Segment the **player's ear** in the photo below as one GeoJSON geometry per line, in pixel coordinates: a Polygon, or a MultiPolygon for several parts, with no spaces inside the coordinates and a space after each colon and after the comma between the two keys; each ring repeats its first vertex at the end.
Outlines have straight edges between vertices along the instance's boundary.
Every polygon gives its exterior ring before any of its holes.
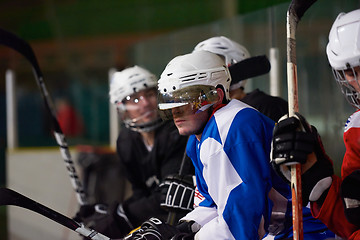
{"type": "Polygon", "coordinates": [[[224,91],[221,87],[217,87],[216,89],[218,97],[218,99],[216,103],[214,104],[217,105],[222,104],[224,101],[225,95],[224,91]]]}

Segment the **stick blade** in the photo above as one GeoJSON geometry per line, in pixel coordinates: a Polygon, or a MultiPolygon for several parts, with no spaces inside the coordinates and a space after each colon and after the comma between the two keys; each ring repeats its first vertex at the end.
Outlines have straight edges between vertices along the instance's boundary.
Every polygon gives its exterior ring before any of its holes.
{"type": "Polygon", "coordinates": [[[10,189],[6,188],[0,188],[0,206],[13,205],[17,205],[17,204],[20,200],[22,195],[18,194],[18,193],[10,189]]]}
{"type": "Polygon", "coordinates": [[[271,68],[271,65],[266,55],[261,55],[259,56],[251,57],[243,60],[230,66],[229,67],[229,71],[232,78],[232,84],[234,84],[246,79],[259,76],[265,74],[269,72],[271,68]]]}
{"type": "Polygon", "coordinates": [[[17,192],[7,188],[0,188],[0,206],[4,206],[11,205],[16,206],[30,210],[44,216],[69,228],[75,231],[75,230],[81,226],[78,223],[62,214],[51,209],[25,196],[17,192]]]}
{"type": "Polygon", "coordinates": [[[289,9],[288,11],[292,13],[296,16],[297,16],[298,21],[300,21],[305,12],[312,6],[312,4],[316,2],[318,0],[292,0],[290,4],[289,9]]]}

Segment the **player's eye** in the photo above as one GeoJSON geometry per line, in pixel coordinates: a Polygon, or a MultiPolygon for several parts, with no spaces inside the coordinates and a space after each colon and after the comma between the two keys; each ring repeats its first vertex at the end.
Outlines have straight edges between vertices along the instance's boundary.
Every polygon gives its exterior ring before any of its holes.
{"type": "Polygon", "coordinates": [[[349,78],[353,78],[357,77],[358,74],[357,73],[353,68],[349,69],[348,69],[344,71],[346,77],[349,78]]]}

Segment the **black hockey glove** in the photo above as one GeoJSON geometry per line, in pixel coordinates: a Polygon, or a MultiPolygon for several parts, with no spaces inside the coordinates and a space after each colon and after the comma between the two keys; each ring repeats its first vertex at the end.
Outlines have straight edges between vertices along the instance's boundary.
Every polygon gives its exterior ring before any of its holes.
{"type": "Polygon", "coordinates": [[[344,179],[341,185],[341,195],[343,202],[345,211],[345,215],[348,221],[358,227],[360,227],[360,193],[359,189],[360,183],[360,170],[356,170],[346,177],[344,179]]]}
{"type": "Polygon", "coordinates": [[[171,175],[166,177],[164,181],[158,185],[161,193],[160,202],[160,206],[168,210],[172,210],[176,211],[183,210],[189,211],[193,210],[194,194],[195,188],[192,175],[178,176],[180,175],[171,175]]]}
{"type": "Polygon", "coordinates": [[[200,230],[201,226],[197,223],[194,221],[182,221],[184,222],[180,222],[176,227],[179,231],[180,232],[173,237],[172,236],[171,240],[194,240],[195,234],[200,230]]]}
{"type": "Polygon", "coordinates": [[[274,169],[283,179],[289,183],[291,174],[290,166],[296,164],[302,164],[302,189],[303,205],[306,206],[309,200],[312,201],[316,201],[321,200],[320,205],[324,199],[323,193],[326,193],[332,182],[331,175],[333,175],[333,165],[331,160],[325,153],[321,139],[315,127],[308,124],[308,123],[304,117],[298,113],[295,113],[295,116],[291,117],[284,116],[279,121],[274,128],[271,152],[271,162],[274,169]],[[309,153],[311,154],[314,153],[316,157],[316,161],[310,161],[309,153]]]}
{"type": "Polygon", "coordinates": [[[150,219],[144,222],[139,229],[133,232],[124,238],[122,239],[125,240],[167,240],[171,239],[174,235],[178,234],[179,232],[176,228],[172,226],[162,222],[162,221],[156,218],[150,218],[150,219]]]}
{"type": "Polygon", "coordinates": [[[81,206],[79,211],[73,219],[78,222],[82,222],[85,226],[95,230],[111,238],[119,238],[123,237],[130,232],[133,228],[130,222],[126,216],[121,204],[115,203],[109,207],[103,204],[87,205],[81,206]]]}
{"type": "Polygon", "coordinates": [[[79,210],[73,218],[73,220],[80,223],[84,223],[84,220],[95,214],[95,212],[97,212],[105,214],[107,211],[107,206],[102,204],[93,205],[85,204],[87,205],[82,205],[79,210]]]}

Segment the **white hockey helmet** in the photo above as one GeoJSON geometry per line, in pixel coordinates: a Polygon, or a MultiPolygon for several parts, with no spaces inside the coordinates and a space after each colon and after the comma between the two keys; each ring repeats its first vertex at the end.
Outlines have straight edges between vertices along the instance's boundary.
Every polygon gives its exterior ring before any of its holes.
{"type": "MultiPolygon", "coordinates": [[[[245,47],[238,43],[224,36],[218,36],[207,39],[201,42],[196,45],[193,51],[205,50],[223,56],[227,65],[230,66],[234,64],[250,57],[250,53],[245,47]]],[[[243,80],[231,85],[229,89],[236,89],[241,87],[245,87],[247,80],[243,80]]]]}
{"type": "Polygon", "coordinates": [[[164,70],[158,82],[159,102],[159,110],[167,110],[188,104],[192,104],[194,111],[203,111],[212,105],[217,99],[217,93],[216,88],[222,85],[226,99],[229,99],[229,89],[231,78],[229,71],[222,57],[207,51],[197,51],[189,54],[178,56],[170,61],[164,70]]]}
{"type": "Polygon", "coordinates": [[[135,66],[127,68],[121,71],[114,73],[111,78],[109,95],[110,97],[110,102],[116,106],[119,114],[121,117],[126,127],[136,131],[150,131],[161,125],[161,120],[157,112],[157,108],[156,104],[152,107],[150,106],[142,110],[139,102],[145,98],[155,97],[156,100],[157,91],[156,93],[157,80],[156,76],[147,70],[141,67],[135,65],[135,66]],[[136,117],[131,115],[128,111],[138,111],[139,113],[136,117]]]}
{"type": "MultiPolygon", "coordinates": [[[[360,66],[360,9],[358,9],[347,13],[340,13],[337,17],[333,24],[329,34],[329,42],[327,45],[326,51],[329,62],[333,70],[334,76],[336,80],[339,84],[343,93],[350,104],[359,109],[360,109],[360,92],[353,87],[345,77],[345,71],[355,71],[354,68],[360,66]]],[[[358,76],[353,79],[358,85],[359,76],[358,76]]]]}
{"type": "Polygon", "coordinates": [[[157,87],[157,80],[156,76],[147,70],[136,65],[135,66],[127,68],[121,71],[116,72],[112,75],[110,83],[110,93],[109,91],[110,98],[110,102],[114,104],[121,102],[127,97],[135,93],[148,88],[157,87]]]}

